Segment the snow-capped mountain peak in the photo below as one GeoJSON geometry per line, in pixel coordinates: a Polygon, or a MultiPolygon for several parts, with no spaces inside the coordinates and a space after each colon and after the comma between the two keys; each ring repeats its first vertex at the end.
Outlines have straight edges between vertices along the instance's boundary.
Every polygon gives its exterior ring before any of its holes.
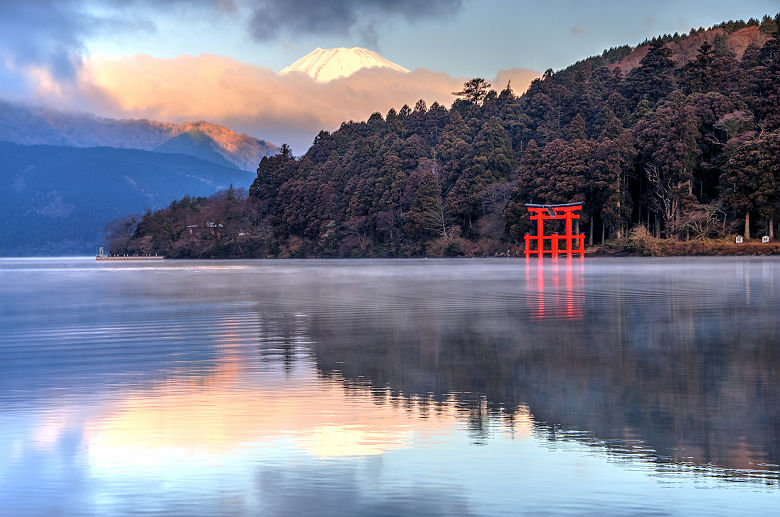
{"type": "Polygon", "coordinates": [[[328,82],[341,77],[347,77],[364,68],[382,67],[404,73],[410,72],[405,68],[392,62],[373,51],[358,47],[351,48],[337,48],[327,49],[317,48],[279,72],[280,76],[293,72],[302,72],[307,74],[317,81],[322,82],[328,82]]]}

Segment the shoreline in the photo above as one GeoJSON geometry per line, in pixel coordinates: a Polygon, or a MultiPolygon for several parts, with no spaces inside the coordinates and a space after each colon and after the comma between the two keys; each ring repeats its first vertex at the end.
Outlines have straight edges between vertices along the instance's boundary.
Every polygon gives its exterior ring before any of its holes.
{"type": "MultiPolygon", "coordinates": [[[[643,258],[682,257],[763,257],[780,256],[780,243],[770,247],[766,244],[758,244],[754,247],[764,246],[757,250],[752,246],[736,245],[732,247],[727,245],[704,249],[696,245],[676,245],[667,246],[662,250],[638,250],[628,246],[609,244],[587,248],[585,252],[585,257],[634,257],[643,258]]],[[[334,260],[391,259],[403,260],[408,259],[489,259],[526,258],[524,253],[507,255],[478,255],[444,256],[433,255],[421,256],[398,256],[376,255],[356,257],[312,256],[284,257],[210,256],[195,256],[173,257],[162,256],[142,257],[119,257],[99,260],[164,260],[168,261],[191,260],[334,260]]],[[[561,253],[558,258],[563,259],[567,258],[565,253],[561,253]]],[[[537,259],[536,255],[531,255],[528,259],[537,259]]],[[[580,259],[579,255],[574,255],[572,259],[580,259]]],[[[545,259],[553,258],[546,254],[545,259]]]]}
{"type": "MultiPolygon", "coordinates": [[[[733,239],[715,239],[680,241],[672,239],[629,239],[607,241],[604,245],[586,246],[585,257],[709,257],[780,256],[780,240],[764,244],[758,239],[752,239],[737,245],[733,239]]],[[[92,255],[76,256],[72,255],[26,256],[14,256],[0,257],[0,260],[71,259],[87,259],[99,261],[150,261],[173,260],[237,260],[258,259],[269,260],[302,259],[384,259],[487,258],[525,258],[522,248],[509,246],[513,253],[508,254],[466,254],[455,256],[429,255],[409,256],[387,255],[373,255],[345,257],[327,256],[242,256],[238,255],[222,256],[170,256],[154,254],[98,256],[92,255]]],[[[560,258],[567,258],[564,252],[560,258]]],[[[533,255],[529,258],[537,258],[533,255]]]]}
{"type": "Polygon", "coordinates": [[[682,241],[671,239],[663,239],[649,238],[636,240],[630,239],[608,242],[603,245],[596,246],[586,249],[586,255],[597,256],[637,256],[660,257],[693,256],[769,256],[780,255],[780,242],[762,243],[759,239],[754,239],[738,244],[732,239],[711,239],[682,241]]]}
{"type": "MultiPolygon", "coordinates": [[[[240,261],[244,260],[273,261],[306,261],[329,260],[337,261],[386,260],[398,261],[409,260],[441,260],[504,259],[521,260],[526,259],[524,254],[506,256],[484,255],[461,256],[455,257],[433,256],[420,256],[408,257],[386,256],[348,257],[278,257],[178,257],[174,258],[161,256],[151,257],[122,257],[107,259],[101,259],[91,256],[28,256],[0,257],[0,261],[70,260],[108,262],[175,262],[198,261],[240,261]]],[[[642,254],[606,245],[602,246],[595,246],[586,250],[585,257],[574,256],[570,259],[580,262],[580,260],[612,258],[644,258],[651,259],[689,257],[694,258],[715,258],[744,257],[767,258],[780,257],[780,251],[772,251],[760,253],[686,253],[682,252],[666,254],[642,254]]],[[[557,260],[569,260],[565,254],[561,254],[557,260]]],[[[547,254],[543,260],[548,261],[555,260],[547,254]]],[[[537,255],[532,255],[527,260],[538,260],[537,255]]]]}

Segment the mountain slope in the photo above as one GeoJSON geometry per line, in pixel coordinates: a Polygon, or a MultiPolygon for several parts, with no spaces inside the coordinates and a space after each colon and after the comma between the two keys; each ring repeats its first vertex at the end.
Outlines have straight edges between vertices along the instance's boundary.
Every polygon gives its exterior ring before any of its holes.
{"type": "MultiPolygon", "coordinates": [[[[700,47],[705,41],[714,46],[720,39],[722,45],[732,53],[737,60],[741,60],[744,53],[748,46],[753,45],[760,48],[770,39],[769,35],[761,31],[758,26],[749,26],[729,33],[725,29],[718,27],[705,31],[697,31],[683,37],[666,36],[669,40],[667,44],[672,52],[671,57],[678,66],[684,65],[695,58],[700,47]]],[[[644,43],[634,48],[624,57],[617,62],[609,65],[610,70],[620,69],[622,73],[626,74],[638,66],[643,58],[647,55],[650,45],[644,43]]]]}
{"type": "Polygon", "coordinates": [[[0,183],[3,187],[0,191],[0,256],[91,254],[102,241],[102,229],[108,222],[121,216],[142,213],[146,208],[157,209],[184,195],[207,196],[233,185],[239,187],[249,183],[254,175],[234,168],[224,167],[189,156],[102,147],[86,148],[40,145],[29,146],[0,142],[0,183]]]}
{"type": "Polygon", "coordinates": [[[293,63],[279,72],[280,76],[293,72],[303,72],[319,82],[328,82],[341,77],[347,77],[362,69],[378,67],[386,68],[403,73],[409,73],[407,69],[390,61],[373,51],[357,47],[351,48],[336,48],[326,49],[318,48],[293,63]]]}
{"type": "Polygon", "coordinates": [[[68,113],[37,107],[30,107],[0,101],[0,140],[21,144],[67,145],[77,147],[88,147],[103,146],[128,149],[153,150],[173,138],[193,130],[203,133],[214,141],[216,154],[223,157],[215,163],[224,164],[225,160],[234,166],[243,170],[255,170],[261,157],[273,154],[278,150],[278,146],[245,134],[236,133],[228,128],[202,121],[198,122],[172,123],[138,119],[114,119],[79,113],[68,113]]]}
{"type": "Polygon", "coordinates": [[[235,166],[220,153],[220,147],[214,140],[201,130],[197,129],[192,129],[188,131],[172,138],[154,149],[156,152],[188,155],[220,165],[231,168],[235,166]]]}

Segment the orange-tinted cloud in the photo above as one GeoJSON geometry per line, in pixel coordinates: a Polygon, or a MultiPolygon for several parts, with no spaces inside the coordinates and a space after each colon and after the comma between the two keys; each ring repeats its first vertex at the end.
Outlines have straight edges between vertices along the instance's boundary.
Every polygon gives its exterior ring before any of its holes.
{"type": "MultiPolygon", "coordinates": [[[[451,93],[459,89],[465,79],[452,77],[445,73],[419,69],[406,74],[378,68],[362,70],[352,76],[320,84],[304,74],[294,73],[280,76],[270,69],[215,55],[183,56],[170,59],[156,58],[145,54],[114,60],[96,58],[86,61],[79,79],[79,103],[82,107],[84,97],[91,103],[90,109],[106,116],[147,118],[170,121],[204,120],[225,125],[277,143],[284,141],[291,143],[296,154],[304,152],[320,129],[336,130],[342,121],[367,119],[373,112],[385,113],[391,108],[399,108],[405,104],[412,106],[419,99],[424,99],[429,106],[435,101],[449,107],[454,98],[451,93]]],[[[522,93],[538,72],[522,69],[501,71],[493,86],[502,89],[510,77],[515,94],[522,93]]]]}

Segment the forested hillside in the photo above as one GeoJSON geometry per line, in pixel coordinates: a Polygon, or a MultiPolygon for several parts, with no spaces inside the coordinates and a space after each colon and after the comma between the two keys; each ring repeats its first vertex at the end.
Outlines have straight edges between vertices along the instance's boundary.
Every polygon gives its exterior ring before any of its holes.
{"type": "Polygon", "coordinates": [[[627,46],[610,49],[558,72],[549,70],[518,97],[508,83],[496,92],[481,78],[468,81],[451,107],[424,103],[372,115],[366,122],[346,122],[335,133],[321,132],[305,155],[297,159],[286,145],[276,156],[263,158],[247,196],[235,191],[210,199],[185,199],[143,219],[132,235],[114,236],[113,252],[159,252],[171,256],[348,256],[492,255],[514,249],[530,227],[524,203],[585,203],[580,227],[591,244],[624,237],[634,228],[643,228],[658,237],[683,240],[737,234],[774,236],[775,215],[780,206],[780,59],[777,15],[759,20],[728,22],[713,28],[655,38],[633,49],[627,46]]]}

